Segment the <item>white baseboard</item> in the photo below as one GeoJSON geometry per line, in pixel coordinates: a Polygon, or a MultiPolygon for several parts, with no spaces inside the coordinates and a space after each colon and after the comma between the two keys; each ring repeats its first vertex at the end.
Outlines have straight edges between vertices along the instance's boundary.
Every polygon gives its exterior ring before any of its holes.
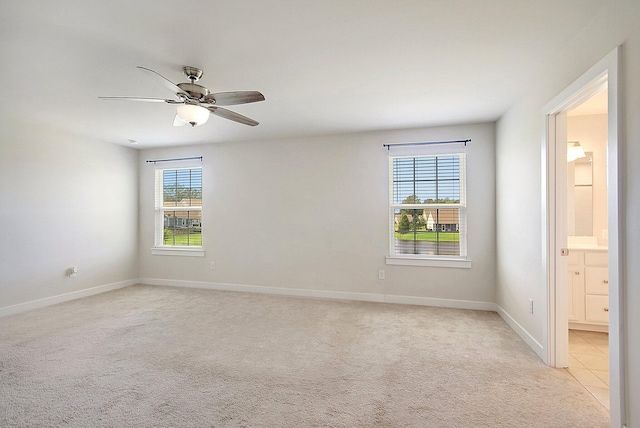
{"type": "Polygon", "coordinates": [[[372,302],[405,304],[463,309],[469,309],[491,311],[496,311],[496,305],[491,302],[481,302],[461,300],[430,298],[369,293],[350,292],[304,289],[248,285],[220,283],[176,280],[153,278],[141,278],[139,283],[153,285],[184,287],[229,291],[248,292],[301,297],[372,302]]]}
{"type": "Polygon", "coordinates": [[[0,317],[16,314],[39,308],[94,295],[122,288],[130,286],[138,283],[138,279],[132,279],[103,285],[81,290],[36,300],[0,308],[0,317]]]}
{"type": "Polygon", "coordinates": [[[497,312],[503,319],[533,350],[542,360],[546,364],[548,364],[548,360],[546,351],[543,345],[541,344],[512,317],[506,312],[503,308],[496,304],[497,312]]]}
{"type": "Polygon", "coordinates": [[[384,295],[384,303],[391,303],[415,305],[438,307],[460,309],[466,309],[488,311],[497,311],[497,307],[495,303],[491,302],[460,300],[450,299],[430,298],[410,296],[388,295],[384,295]]]}

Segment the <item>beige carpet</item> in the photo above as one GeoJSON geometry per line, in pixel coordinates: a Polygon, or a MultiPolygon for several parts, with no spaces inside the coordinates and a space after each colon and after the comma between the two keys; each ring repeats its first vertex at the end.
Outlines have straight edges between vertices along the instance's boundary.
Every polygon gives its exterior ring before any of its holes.
{"type": "Polygon", "coordinates": [[[608,425],[608,412],[565,371],[548,368],[495,313],[411,306],[317,300],[192,289],[146,286],[137,286],[0,319],[0,426],[141,427],[325,427],[473,427],[496,426],[584,427],[608,425]]]}

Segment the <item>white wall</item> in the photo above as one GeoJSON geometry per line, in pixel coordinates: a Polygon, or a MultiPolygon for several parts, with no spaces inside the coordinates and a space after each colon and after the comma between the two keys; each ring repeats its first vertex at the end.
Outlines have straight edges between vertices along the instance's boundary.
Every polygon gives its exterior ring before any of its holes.
{"type": "Polygon", "coordinates": [[[576,39],[554,63],[550,65],[547,73],[531,83],[529,91],[498,120],[496,151],[497,177],[497,303],[539,342],[546,343],[546,329],[545,286],[542,256],[542,239],[545,233],[541,228],[542,223],[541,148],[543,126],[542,109],[545,104],[620,44],[624,44],[622,73],[624,126],[622,132],[624,154],[621,165],[623,193],[622,200],[624,252],[622,258],[624,277],[623,289],[625,318],[623,330],[626,341],[624,352],[627,362],[623,375],[627,383],[627,423],[629,427],[640,426],[640,407],[631,403],[640,403],[640,365],[636,363],[640,354],[640,286],[640,243],[640,229],[636,220],[640,211],[640,147],[640,65],[640,30],[637,19],[640,14],[640,2],[616,0],[608,2],[600,15],[583,31],[576,35],[576,39]],[[527,311],[527,298],[534,298],[541,309],[531,316],[527,311]]]}
{"type": "Polygon", "coordinates": [[[131,149],[61,133],[42,124],[21,125],[4,117],[0,127],[0,224],[2,240],[0,247],[0,314],[37,306],[32,303],[42,299],[49,303],[60,300],[52,297],[73,293],[77,297],[85,290],[137,278],[137,165],[138,153],[131,149]],[[68,278],[65,271],[72,266],[77,266],[79,270],[76,278],[68,278]]]}
{"type": "Polygon", "coordinates": [[[479,302],[493,302],[495,295],[495,170],[494,155],[495,125],[491,123],[437,128],[355,134],[273,141],[201,145],[187,148],[143,150],[140,159],[140,275],[144,278],[299,289],[459,300],[479,302]],[[388,253],[388,154],[382,143],[461,139],[472,138],[467,148],[469,255],[473,261],[471,269],[415,267],[385,265],[385,257],[388,253]],[[153,243],[153,167],[144,160],[203,155],[203,240],[206,256],[202,258],[150,255],[153,243]],[[386,270],[386,280],[378,280],[378,270],[386,270]],[[209,269],[211,261],[216,261],[216,270],[209,269]]]}

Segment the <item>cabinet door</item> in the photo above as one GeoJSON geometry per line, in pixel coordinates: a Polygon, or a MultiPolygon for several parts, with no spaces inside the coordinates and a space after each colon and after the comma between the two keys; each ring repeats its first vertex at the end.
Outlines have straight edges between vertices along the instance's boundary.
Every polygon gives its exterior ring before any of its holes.
{"type": "Polygon", "coordinates": [[[584,277],[582,268],[572,267],[570,265],[567,276],[568,290],[568,321],[578,321],[585,322],[585,308],[584,277]]]}
{"type": "Polygon", "coordinates": [[[586,295],[586,321],[589,322],[604,323],[608,323],[609,317],[609,307],[608,296],[598,295],[586,295]]]}
{"type": "Polygon", "coordinates": [[[608,295],[608,268],[604,267],[585,267],[585,274],[586,294],[608,295]]]}

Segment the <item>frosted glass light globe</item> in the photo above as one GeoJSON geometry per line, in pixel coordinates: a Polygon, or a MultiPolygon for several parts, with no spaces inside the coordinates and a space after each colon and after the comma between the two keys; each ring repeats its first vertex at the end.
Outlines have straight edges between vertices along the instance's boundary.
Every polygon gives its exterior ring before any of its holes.
{"type": "Polygon", "coordinates": [[[202,107],[197,105],[186,104],[182,104],[177,107],[177,113],[180,118],[193,126],[197,126],[206,123],[210,116],[210,112],[206,109],[202,107]]]}

